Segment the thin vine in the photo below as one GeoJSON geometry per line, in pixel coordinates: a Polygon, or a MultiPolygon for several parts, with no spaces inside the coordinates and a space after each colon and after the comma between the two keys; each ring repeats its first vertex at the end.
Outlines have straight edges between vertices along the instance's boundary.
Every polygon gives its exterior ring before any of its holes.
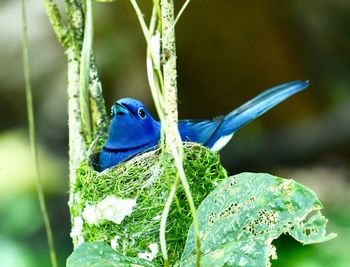
{"type": "Polygon", "coordinates": [[[51,263],[52,267],[57,267],[57,259],[55,249],[53,236],[51,226],[47,209],[45,201],[44,193],[40,171],[37,144],[36,140],[34,112],[33,106],[32,91],[30,79],[29,52],[27,25],[27,15],[26,0],[22,0],[22,42],[23,64],[25,84],[25,89],[27,108],[27,114],[29,133],[29,137],[34,166],[36,181],[36,189],[38,197],[40,209],[42,214],[48,242],[51,263]]]}
{"type": "Polygon", "coordinates": [[[152,13],[150,26],[148,30],[141,10],[135,0],[129,0],[134,8],[147,43],[147,73],[151,91],[159,117],[162,123],[162,131],[165,133],[167,146],[173,155],[178,171],[178,175],[175,180],[163,211],[160,229],[160,243],[165,266],[168,266],[168,258],[166,250],[166,245],[165,230],[167,217],[169,213],[170,205],[174,199],[179,178],[184,188],[195,226],[196,244],[196,252],[197,258],[196,265],[199,266],[200,254],[200,246],[199,223],[196,214],[196,210],[183,166],[183,154],[182,141],[177,128],[178,119],[177,106],[177,83],[175,36],[174,26],[189,3],[187,0],[175,20],[174,17],[174,2],[171,0],[165,0],[160,2],[156,0],[153,1],[154,5],[152,13]],[[161,55],[165,58],[161,67],[161,55]],[[160,48],[163,48],[160,56],[160,48]]]}
{"type": "Polygon", "coordinates": [[[85,140],[87,144],[91,144],[92,134],[92,130],[90,110],[89,87],[90,60],[91,56],[92,45],[93,39],[93,23],[92,4],[92,0],[85,0],[85,5],[86,9],[85,11],[84,32],[84,36],[81,54],[80,67],[80,84],[79,97],[80,105],[81,119],[83,126],[85,140]]]}

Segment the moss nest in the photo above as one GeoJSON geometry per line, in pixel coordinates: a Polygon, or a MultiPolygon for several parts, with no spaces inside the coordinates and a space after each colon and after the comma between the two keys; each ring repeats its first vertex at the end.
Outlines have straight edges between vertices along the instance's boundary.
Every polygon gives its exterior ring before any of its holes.
{"type": "MultiPolygon", "coordinates": [[[[159,243],[159,232],[160,220],[164,205],[176,176],[176,169],[171,156],[158,149],[139,155],[126,162],[101,172],[95,170],[87,159],[83,161],[77,171],[76,181],[73,192],[73,197],[70,203],[71,213],[73,220],[72,236],[75,247],[81,242],[104,241],[126,256],[143,257],[161,264],[162,260],[160,249],[155,249],[159,243]]],[[[227,177],[227,173],[220,163],[219,155],[198,144],[192,143],[184,143],[185,156],[184,167],[193,197],[195,205],[198,206],[203,200],[216,186],[219,182],[227,177]]],[[[167,231],[166,235],[169,258],[171,265],[179,260],[186,241],[187,235],[192,219],[183,188],[179,185],[175,200],[172,204],[167,223],[167,231]]]]}

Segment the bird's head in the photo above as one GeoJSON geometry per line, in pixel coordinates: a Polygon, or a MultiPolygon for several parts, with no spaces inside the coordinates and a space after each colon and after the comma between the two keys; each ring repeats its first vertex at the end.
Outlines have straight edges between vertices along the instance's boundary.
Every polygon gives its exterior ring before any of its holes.
{"type": "Polygon", "coordinates": [[[112,149],[126,149],[139,147],[159,140],[160,125],[150,114],[141,102],[131,98],[124,98],[115,102],[111,109],[111,119],[110,123],[109,136],[107,141],[105,147],[112,149]]]}

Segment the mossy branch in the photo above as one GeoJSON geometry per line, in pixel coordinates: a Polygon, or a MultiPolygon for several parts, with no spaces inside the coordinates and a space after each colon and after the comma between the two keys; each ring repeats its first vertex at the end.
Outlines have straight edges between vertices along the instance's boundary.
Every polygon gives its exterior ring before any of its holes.
{"type": "MultiPolygon", "coordinates": [[[[162,29],[161,33],[162,49],[163,63],[164,89],[164,95],[166,114],[166,118],[172,131],[171,132],[167,138],[172,138],[174,143],[178,142],[178,133],[177,129],[178,121],[177,98],[177,80],[176,57],[175,31],[173,27],[174,21],[174,5],[173,0],[161,0],[161,11],[162,29]]],[[[180,138],[180,142],[178,145],[179,153],[182,154],[182,143],[180,138]]]]}
{"type": "Polygon", "coordinates": [[[78,59],[80,59],[80,55],[82,48],[84,36],[84,0],[65,0],[65,8],[68,21],[68,33],[70,37],[70,44],[69,48],[73,48],[75,53],[76,53],[78,59]]]}
{"type": "Polygon", "coordinates": [[[98,74],[95,59],[91,48],[92,44],[92,0],[65,0],[65,11],[67,15],[67,26],[62,24],[60,14],[56,4],[51,0],[44,0],[46,11],[58,39],[65,50],[68,64],[68,117],[69,139],[69,156],[70,196],[69,205],[72,206],[75,200],[73,189],[76,179],[76,170],[81,162],[86,156],[88,149],[88,145],[94,136],[102,132],[106,132],[107,123],[107,119],[101,85],[98,74]]]}
{"type": "Polygon", "coordinates": [[[80,71],[79,66],[79,62],[75,55],[73,48],[69,48],[66,53],[68,62],[68,89],[67,87],[68,95],[68,117],[69,139],[69,159],[70,179],[70,183],[73,184],[75,183],[75,171],[78,166],[80,162],[84,157],[87,150],[87,146],[83,133],[83,126],[81,120],[80,114],[79,95],[79,75],[80,71]]]}
{"type": "MultiPolygon", "coordinates": [[[[165,61],[163,66],[164,84],[164,94],[166,114],[166,118],[165,122],[168,126],[168,131],[166,131],[166,143],[173,155],[178,172],[179,177],[183,186],[193,219],[196,241],[196,266],[199,266],[200,262],[200,235],[199,222],[196,213],[196,209],[183,166],[183,150],[182,141],[178,129],[177,91],[177,79],[176,56],[175,31],[174,26],[175,26],[174,13],[174,0],[162,0],[161,3],[162,27],[162,54],[166,61],[165,61]]],[[[173,182],[176,186],[177,181],[173,182]]],[[[173,196],[170,195],[169,198],[173,196]]]]}
{"type": "Polygon", "coordinates": [[[68,34],[67,28],[66,27],[62,22],[61,16],[58,8],[56,3],[54,1],[50,0],[44,0],[45,9],[51,24],[58,40],[61,45],[66,49],[70,46],[69,45],[70,40],[68,34]]]}
{"type": "Polygon", "coordinates": [[[108,122],[108,117],[106,111],[104,97],[103,99],[102,87],[97,68],[96,62],[94,56],[93,51],[91,51],[90,69],[89,76],[90,76],[89,91],[90,106],[91,116],[92,131],[95,135],[99,135],[103,134],[107,132],[108,122]]]}

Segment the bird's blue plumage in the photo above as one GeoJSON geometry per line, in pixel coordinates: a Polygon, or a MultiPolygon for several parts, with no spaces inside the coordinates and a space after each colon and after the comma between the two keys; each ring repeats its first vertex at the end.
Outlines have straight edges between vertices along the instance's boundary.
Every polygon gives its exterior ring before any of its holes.
{"type": "MultiPolygon", "coordinates": [[[[115,102],[112,107],[111,120],[108,139],[101,152],[99,158],[99,165],[101,170],[111,167],[128,159],[133,156],[156,146],[160,139],[160,123],[153,118],[141,102],[130,98],[124,98],[115,102]]],[[[236,131],[243,126],[264,113],[290,96],[304,89],[308,86],[308,82],[294,81],[271,88],[265,91],[225,116],[217,117],[211,120],[180,120],[178,126],[181,137],[183,141],[190,141],[200,143],[216,151],[221,149],[231,138],[236,131]]]]}

